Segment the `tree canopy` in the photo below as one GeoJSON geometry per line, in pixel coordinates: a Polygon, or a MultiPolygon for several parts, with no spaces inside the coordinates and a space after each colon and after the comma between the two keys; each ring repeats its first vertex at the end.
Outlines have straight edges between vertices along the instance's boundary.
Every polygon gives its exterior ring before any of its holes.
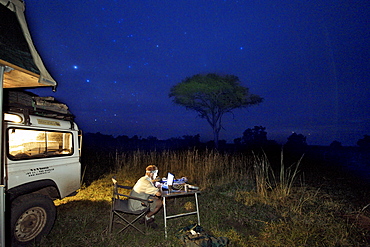
{"type": "Polygon", "coordinates": [[[242,86],[239,78],[233,75],[220,75],[211,73],[206,75],[200,74],[189,77],[172,87],[168,96],[173,97],[173,103],[184,106],[188,109],[196,111],[202,119],[204,117],[211,126],[213,130],[215,144],[217,148],[219,133],[222,127],[222,116],[226,113],[228,113],[237,108],[243,108],[260,103],[264,100],[260,96],[250,93],[248,88],[242,86]]]}
{"type": "Polygon", "coordinates": [[[288,150],[297,153],[304,153],[305,150],[308,145],[306,139],[308,138],[302,134],[298,134],[294,132],[286,139],[288,140],[284,146],[286,150],[288,150]]]}
{"type": "Polygon", "coordinates": [[[241,138],[242,143],[248,146],[264,146],[267,142],[267,136],[266,127],[258,126],[254,126],[254,128],[252,129],[250,128],[246,129],[243,133],[242,140],[241,138]]]}
{"type": "Polygon", "coordinates": [[[357,145],[361,148],[366,149],[370,149],[370,135],[364,135],[364,138],[360,139],[357,141],[357,145]]]}

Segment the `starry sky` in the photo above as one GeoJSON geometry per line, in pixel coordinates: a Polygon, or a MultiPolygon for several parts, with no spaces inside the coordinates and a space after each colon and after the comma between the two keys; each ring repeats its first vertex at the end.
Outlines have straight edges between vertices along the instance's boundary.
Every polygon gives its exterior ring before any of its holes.
{"type": "Polygon", "coordinates": [[[314,0],[310,1],[292,0],[175,0],[106,0],[74,1],[26,0],[26,17],[34,42],[50,73],[58,83],[57,91],[53,93],[50,88],[32,91],[42,96],[52,96],[68,105],[84,132],[145,137],[154,136],[160,139],[200,134],[202,141],[212,140],[211,126],[194,112],[173,104],[168,95],[170,88],[187,77],[200,73],[232,74],[238,76],[243,85],[249,88],[251,93],[260,95],[265,101],[259,105],[237,110],[224,117],[220,138],[232,143],[235,138],[241,137],[244,130],[256,126],[265,126],[269,138],[284,144],[292,132],[305,135],[309,145],[328,145],[335,140],[346,146],[353,145],[365,134],[370,134],[370,2],[366,0],[314,0]]]}

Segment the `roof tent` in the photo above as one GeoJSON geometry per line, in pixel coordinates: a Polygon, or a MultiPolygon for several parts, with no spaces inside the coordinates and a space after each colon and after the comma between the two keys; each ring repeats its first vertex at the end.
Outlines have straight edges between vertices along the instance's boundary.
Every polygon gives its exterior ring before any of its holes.
{"type": "Polygon", "coordinates": [[[0,0],[0,66],[4,66],[5,70],[3,76],[3,88],[30,88],[50,86],[55,88],[57,84],[48,72],[43,63],[40,56],[36,50],[30,35],[24,13],[25,9],[24,1],[20,0],[0,0]]]}

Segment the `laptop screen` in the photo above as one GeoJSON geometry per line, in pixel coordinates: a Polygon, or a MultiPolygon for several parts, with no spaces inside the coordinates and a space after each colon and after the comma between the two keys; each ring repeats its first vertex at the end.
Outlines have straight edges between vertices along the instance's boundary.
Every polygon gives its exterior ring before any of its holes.
{"type": "Polygon", "coordinates": [[[174,175],[170,173],[168,173],[167,180],[167,185],[168,185],[172,186],[173,184],[174,179],[174,175]]]}

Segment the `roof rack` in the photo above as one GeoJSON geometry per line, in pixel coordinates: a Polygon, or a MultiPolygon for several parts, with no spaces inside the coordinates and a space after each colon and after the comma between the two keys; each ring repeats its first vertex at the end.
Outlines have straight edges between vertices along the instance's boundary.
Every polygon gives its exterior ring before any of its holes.
{"type": "Polygon", "coordinates": [[[69,110],[67,105],[59,102],[54,99],[54,97],[40,97],[36,95],[29,92],[21,91],[7,91],[7,93],[4,92],[4,106],[5,110],[13,112],[22,113],[25,115],[35,115],[45,117],[52,118],[69,121],[73,121],[75,117],[69,110]]]}

